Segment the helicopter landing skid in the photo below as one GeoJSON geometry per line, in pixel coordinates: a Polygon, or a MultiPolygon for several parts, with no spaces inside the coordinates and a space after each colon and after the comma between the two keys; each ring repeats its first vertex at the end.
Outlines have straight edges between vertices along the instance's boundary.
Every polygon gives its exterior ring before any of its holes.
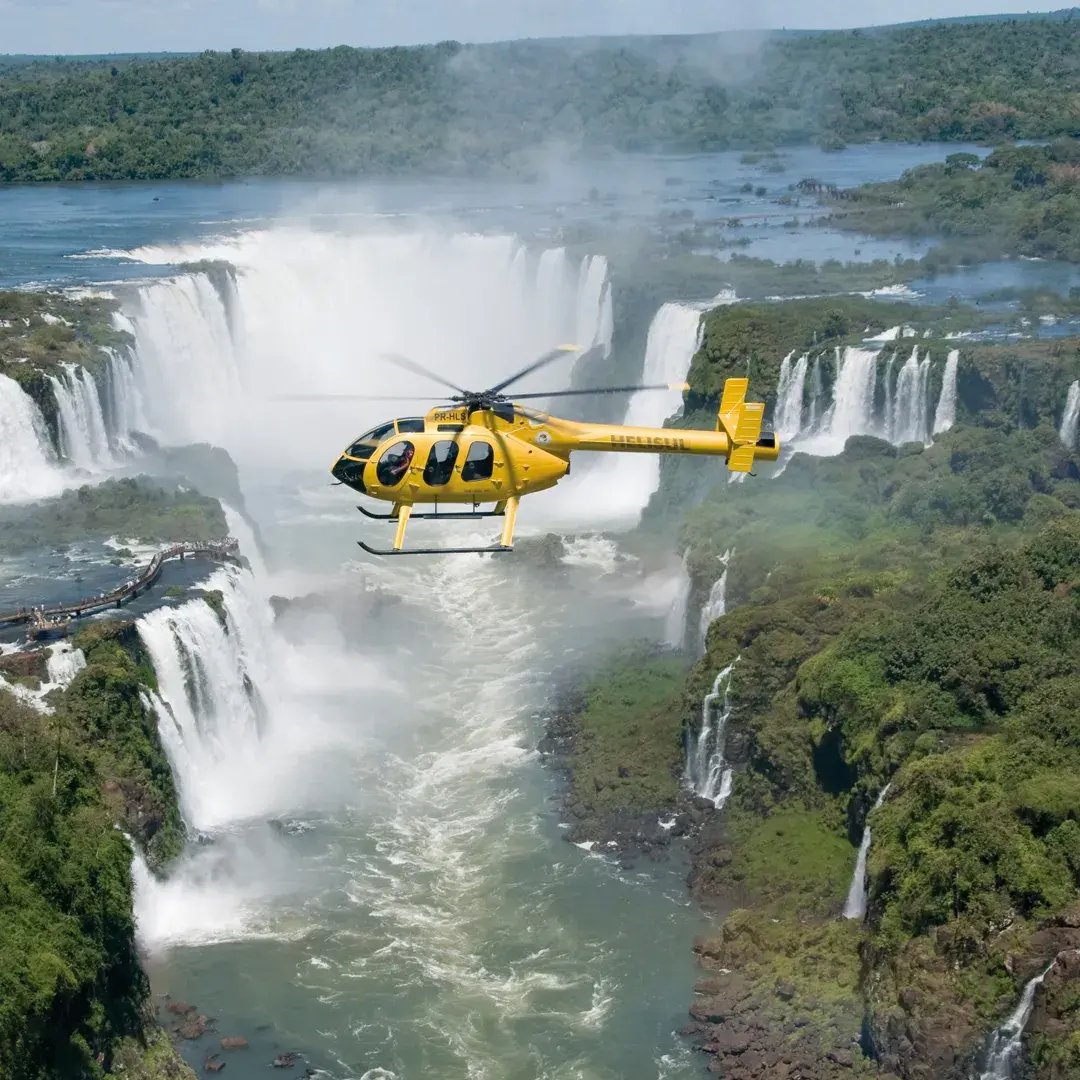
{"type": "Polygon", "coordinates": [[[363,541],[358,541],[359,546],[369,553],[380,556],[401,555],[424,555],[447,554],[480,553],[478,554],[505,552],[513,551],[513,547],[499,544],[486,547],[457,547],[443,548],[379,549],[370,546],[363,541]]]}
{"type": "MultiPolygon", "coordinates": [[[[505,511],[481,511],[437,512],[429,513],[415,513],[411,514],[411,520],[439,519],[444,520],[469,520],[493,517],[505,517],[505,511]]],[[[358,504],[357,509],[365,516],[374,520],[393,521],[398,521],[398,514],[393,512],[386,514],[373,513],[358,504]]]]}

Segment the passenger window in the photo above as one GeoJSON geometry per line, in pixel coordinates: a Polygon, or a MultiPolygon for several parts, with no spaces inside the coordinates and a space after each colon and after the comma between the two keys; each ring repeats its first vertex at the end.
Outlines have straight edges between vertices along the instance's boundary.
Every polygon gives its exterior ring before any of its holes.
{"type": "Polygon", "coordinates": [[[421,417],[399,419],[397,423],[397,429],[399,433],[416,433],[423,432],[425,428],[425,420],[421,417]]]}
{"type": "Polygon", "coordinates": [[[461,469],[461,476],[463,481],[474,481],[490,479],[493,473],[494,455],[492,445],[486,442],[476,441],[470,445],[466,460],[461,469]]]}
{"type": "Polygon", "coordinates": [[[451,440],[443,440],[437,442],[432,446],[423,475],[424,481],[430,486],[440,486],[449,482],[458,453],[457,443],[451,440]]]}
{"type": "Polygon", "coordinates": [[[380,458],[376,467],[376,474],[378,482],[382,485],[388,487],[396,486],[404,477],[407,472],[415,454],[415,449],[412,443],[407,441],[399,441],[387,449],[380,458]]]}

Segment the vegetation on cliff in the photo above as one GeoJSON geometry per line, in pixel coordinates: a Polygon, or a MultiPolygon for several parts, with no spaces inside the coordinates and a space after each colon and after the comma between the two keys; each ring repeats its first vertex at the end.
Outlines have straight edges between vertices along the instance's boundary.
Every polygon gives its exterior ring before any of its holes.
{"type": "Polygon", "coordinates": [[[29,505],[0,507],[0,546],[9,553],[39,548],[47,549],[95,538],[102,539],[115,536],[147,543],[166,543],[171,541],[219,539],[227,534],[227,524],[219,501],[179,485],[165,486],[146,477],[107,480],[94,486],[86,485],[53,499],[29,505]]]}
{"type": "MultiPolygon", "coordinates": [[[[960,349],[957,425],[923,448],[858,436],[835,458],[794,457],[780,476],[737,486],[702,470],[680,533],[698,602],[718,575],[718,556],[733,548],[727,570],[727,613],[709,627],[704,655],[686,681],[680,713],[692,731],[700,721],[701,702],[717,671],[734,662],[724,757],[737,768],[731,798],[694,838],[691,884],[701,898],[724,897],[741,908],[696,947],[704,969],[694,1006],[695,1030],[721,1072],[800,1066],[823,1078],[869,1070],[911,1078],[969,1074],[984,1035],[1012,1011],[1022,986],[1061,950],[1080,945],[1076,914],[1080,883],[1080,790],[1075,783],[1080,676],[1080,458],[1060,445],[1055,427],[1068,383],[1080,373],[1078,341],[990,343],[942,338],[970,313],[916,311],[856,300],[823,300],[776,305],[737,305],[710,312],[687,398],[698,418],[711,414],[724,377],[750,372],[752,396],[774,400],[781,357],[806,350],[830,363],[836,347],[898,323],[912,325],[920,350],[960,349]],[[866,819],[873,821],[867,921],[839,919],[866,819]],[[872,802],[890,780],[889,797],[871,813],[872,802]]],[[[1078,973],[1065,964],[1043,1003],[1031,1045],[1042,1076],[1068,1076],[1077,1032],[1071,1008],[1078,973]]],[[[688,488],[662,489],[651,528],[672,514],[688,488]]]]}
{"type": "Polygon", "coordinates": [[[130,336],[114,326],[112,316],[118,306],[114,301],[93,297],[76,300],[59,293],[20,291],[0,291],[0,374],[15,380],[34,401],[46,422],[54,445],[58,445],[57,403],[49,376],[60,377],[62,365],[80,365],[93,373],[101,373],[107,356],[106,349],[119,349],[130,342],[130,336]]]}
{"type": "Polygon", "coordinates": [[[152,1061],[173,1055],[152,1036],[146,1046],[148,986],[136,953],[132,908],[131,849],[121,827],[144,846],[152,863],[176,855],[183,837],[172,779],[152,716],[143,707],[139,694],[154,681],[131,624],[108,623],[82,631],[72,644],[84,650],[87,663],[66,691],[52,699],[53,713],[38,712],[0,689],[0,1074],[13,1080],[49,1080],[62,1076],[97,1080],[113,1073],[117,1064],[148,1069],[142,1075],[165,1076],[166,1069],[151,1070],[152,1061]]]}
{"type": "Polygon", "coordinates": [[[512,43],[469,47],[452,42],[412,48],[300,50],[290,53],[206,52],[194,57],[51,60],[0,67],[0,180],[19,181],[272,175],[351,175],[424,169],[529,172],[551,160],[552,149],[697,150],[817,141],[830,148],[865,139],[946,140],[1073,135],[1072,58],[1077,52],[1080,21],[1037,19],[769,37],[766,41],[740,35],[512,43]]]}

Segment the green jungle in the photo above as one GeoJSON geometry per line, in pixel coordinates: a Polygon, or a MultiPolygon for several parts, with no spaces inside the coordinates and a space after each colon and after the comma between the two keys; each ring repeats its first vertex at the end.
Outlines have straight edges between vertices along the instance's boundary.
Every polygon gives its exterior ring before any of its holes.
{"type": "Polygon", "coordinates": [[[867,140],[993,140],[1074,136],[1079,124],[1073,88],[1080,45],[1080,19],[1025,19],[769,37],[731,35],[512,43],[472,46],[451,42],[408,48],[301,50],[287,53],[205,52],[197,56],[0,62],[0,181],[34,181],[283,175],[340,177],[419,171],[531,175],[561,153],[652,150],[695,151],[817,143],[831,149],[867,140]]]}

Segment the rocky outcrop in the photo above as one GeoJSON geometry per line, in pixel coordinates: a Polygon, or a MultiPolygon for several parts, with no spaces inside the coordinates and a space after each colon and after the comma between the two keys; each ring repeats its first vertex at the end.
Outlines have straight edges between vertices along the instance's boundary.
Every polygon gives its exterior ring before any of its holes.
{"type": "Polygon", "coordinates": [[[853,984],[843,987],[839,981],[828,991],[829,979],[836,976],[835,957],[819,927],[806,929],[820,955],[811,952],[804,960],[821,968],[813,985],[797,972],[775,971],[768,955],[772,933],[770,926],[745,913],[726,922],[717,938],[700,938],[694,946],[705,974],[696,985],[690,1013],[694,1021],[683,1030],[709,1058],[709,1072],[733,1080],[801,1078],[827,1080],[876,1074],[878,1070],[864,1055],[860,1046],[861,1002],[853,984]]]}

